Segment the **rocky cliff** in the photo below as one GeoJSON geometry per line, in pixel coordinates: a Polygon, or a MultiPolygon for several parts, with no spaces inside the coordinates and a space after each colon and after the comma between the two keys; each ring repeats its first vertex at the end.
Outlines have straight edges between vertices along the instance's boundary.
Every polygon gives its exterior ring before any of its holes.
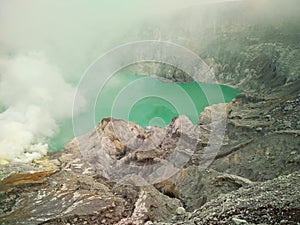
{"type": "MultiPolygon", "coordinates": [[[[220,25],[219,33],[199,47],[195,35],[185,44],[201,55],[214,71],[220,83],[227,84],[243,91],[230,104],[214,105],[206,108],[199,118],[199,123],[195,126],[184,116],[176,117],[166,128],[150,127],[144,129],[136,124],[110,118],[105,119],[93,130],[87,134],[76,138],[66,145],[63,151],[49,154],[47,158],[28,164],[11,163],[1,167],[0,175],[0,224],[196,224],[300,224],[300,192],[299,188],[300,172],[300,124],[299,120],[300,102],[300,54],[299,43],[294,41],[300,39],[298,29],[292,20],[283,23],[267,26],[238,24],[220,25]],[[219,121],[226,123],[226,130],[219,144],[220,148],[215,155],[204,150],[211,145],[209,139],[213,125],[212,114],[220,112],[220,108],[225,109],[223,115],[218,115],[219,121]],[[208,161],[209,168],[201,168],[208,161]],[[126,176],[132,172],[137,176],[126,176]]],[[[171,70],[167,66],[140,65],[133,69],[146,74],[149,67],[159,75],[177,81],[189,81],[184,72],[171,70]]]]}

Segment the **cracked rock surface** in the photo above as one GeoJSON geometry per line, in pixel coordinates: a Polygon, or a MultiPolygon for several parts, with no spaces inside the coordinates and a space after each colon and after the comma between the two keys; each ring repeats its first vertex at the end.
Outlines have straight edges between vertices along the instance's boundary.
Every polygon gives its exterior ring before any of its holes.
{"type": "MultiPolygon", "coordinates": [[[[209,36],[215,31],[205,26],[202,31],[188,31],[189,41],[182,43],[177,37],[186,35],[187,29],[176,31],[174,42],[183,44],[200,55],[214,71],[219,82],[236,88],[242,91],[231,103],[208,106],[199,116],[199,124],[194,124],[184,115],[174,118],[170,124],[164,128],[152,127],[143,128],[134,123],[107,117],[90,132],[72,140],[59,152],[51,153],[43,159],[26,164],[12,163],[0,167],[0,225],[70,224],[120,224],[290,224],[298,225],[300,221],[300,176],[299,172],[300,166],[300,76],[299,21],[287,21],[267,27],[259,24],[248,24],[241,18],[241,22],[225,21],[216,24],[217,32],[213,37],[209,36]],[[215,136],[214,143],[209,142],[213,131],[220,124],[224,124],[226,128],[215,136]],[[216,151],[212,151],[215,145],[221,148],[216,151]]],[[[156,75],[176,81],[191,81],[189,77],[181,71],[167,66],[148,64],[125,69],[141,74],[156,75]]],[[[227,12],[231,15],[240,14],[234,7],[227,7],[216,14],[227,12]]],[[[184,24],[188,29],[190,24],[184,24]]]]}

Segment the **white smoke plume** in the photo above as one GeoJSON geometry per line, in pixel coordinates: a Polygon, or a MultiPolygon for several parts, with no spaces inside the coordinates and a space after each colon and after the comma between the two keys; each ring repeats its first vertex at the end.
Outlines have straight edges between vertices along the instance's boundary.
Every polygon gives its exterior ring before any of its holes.
{"type": "Polygon", "coordinates": [[[73,100],[75,89],[64,81],[58,68],[49,64],[42,54],[32,54],[21,55],[10,58],[0,59],[0,101],[6,110],[0,114],[0,158],[7,160],[18,161],[29,161],[40,158],[47,153],[48,148],[46,143],[46,139],[52,136],[58,130],[57,121],[71,116],[73,100]]]}
{"type": "MultiPolygon", "coordinates": [[[[209,22],[207,18],[197,11],[196,15],[185,9],[199,9],[201,13],[207,4],[219,2],[235,2],[235,0],[187,0],[183,1],[165,0],[130,0],[126,1],[116,0],[42,0],[0,0],[0,159],[20,161],[30,161],[46,154],[47,150],[47,140],[59,130],[59,121],[70,118],[72,111],[72,104],[76,85],[80,78],[91,62],[107,51],[121,44],[147,39],[156,39],[156,33],[151,31],[156,29],[164,41],[177,40],[179,30],[199,29],[209,22]],[[178,22],[177,12],[183,10],[182,16],[178,22]],[[146,24],[158,24],[155,28],[146,24]],[[140,32],[140,28],[144,28],[144,32],[140,32]],[[67,82],[72,82],[72,87],[67,82]],[[31,52],[41,52],[40,54],[31,52]],[[204,21],[200,23],[196,21],[204,21]]],[[[299,0],[282,1],[278,0],[243,0],[246,4],[244,13],[249,14],[260,22],[271,21],[285,17],[299,17],[299,0]]],[[[190,40],[192,32],[187,32],[186,36],[179,37],[183,40],[190,40]]],[[[221,15],[220,22],[224,19],[221,15]]]]}

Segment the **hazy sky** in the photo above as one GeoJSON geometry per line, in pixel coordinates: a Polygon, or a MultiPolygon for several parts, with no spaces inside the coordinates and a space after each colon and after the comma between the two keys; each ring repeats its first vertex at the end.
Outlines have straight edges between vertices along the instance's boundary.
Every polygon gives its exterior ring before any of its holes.
{"type": "Polygon", "coordinates": [[[16,0],[0,0],[0,49],[2,54],[33,51],[42,52],[49,60],[58,65],[67,73],[63,75],[67,78],[74,76],[76,72],[80,73],[83,68],[103,51],[112,48],[116,44],[122,44],[122,36],[128,32],[134,32],[141,25],[144,20],[156,20],[172,12],[195,5],[216,1],[194,0],[182,0],[178,1],[168,0],[129,0],[125,1],[119,0],[61,0],[57,1],[49,0],[28,0],[24,1],[16,0]]]}
{"type": "MultiPolygon", "coordinates": [[[[207,4],[211,5],[216,2],[225,2],[216,0],[94,0],[0,0],[0,110],[3,105],[6,110],[0,114],[0,158],[14,159],[19,156],[20,160],[38,158],[48,150],[44,140],[53,135],[58,129],[58,121],[71,117],[73,96],[76,90],[74,86],[85,70],[94,60],[107,51],[128,41],[139,41],[141,37],[129,34],[138,34],[139,29],[145,28],[144,24],[155,23],[163,24],[166,31],[176,25],[185,27],[185,23],[177,24],[176,17],[177,13],[184,11],[189,16],[189,11],[184,9],[195,9],[196,15],[186,23],[192,23],[201,19],[202,15],[200,9],[205,12],[207,4]],[[169,15],[173,15],[172,19],[166,19],[169,15]],[[73,81],[73,86],[68,83],[73,81]]],[[[299,17],[299,0],[244,0],[246,4],[234,19],[240,20],[239,15],[248,14],[259,23],[269,21],[277,23],[284,17],[299,17]]],[[[216,12],[212,17],[216,16],[220,12],[216,12]]],[[[194,28],[199,29],[196,23],[194,28]]]]}

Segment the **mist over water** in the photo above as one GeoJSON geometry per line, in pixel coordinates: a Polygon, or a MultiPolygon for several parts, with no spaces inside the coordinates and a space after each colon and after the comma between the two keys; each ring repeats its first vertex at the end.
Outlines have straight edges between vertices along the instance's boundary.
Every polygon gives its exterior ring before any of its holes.
{"type": "Polygon", "coordinates": [[[231,88],[214,84],[207,84],[194,82],[186,83],[170,83],[163,82],[155,78],[146,76],[126,74],[117,73],[113,78],[108,81],[103,90],[99,93],[98,100],[95,105],[95,120],[99,122],[106,117],[112,117],[135,122],[144,127],[151,125],[163,127],[169,124],[173,118],[180,115],[187,115],[195,125],[199,119],[199,115],[207,105],[231,101],[240,91],[231,88]],[[220,87],[222,92],[216,91],[220,87]]]}
{"type": "Polygon", "coordinates": [[[39,54],[29,54],[25,55],[20,55],[13,58],[1,59],[0,64],[1,72],[0,95],[0,101],[4,110],[0,115],[0,158],[9,159],[13,159],[17,161],[29,161],[37,159],[46,154],[48,148],[47,143],[47,139],[53,136],[59,129],[58,122],[71,116],[70,108],[72,108],[73,100],[73,96],[75,92],[75,88],[66,83],[63,79],[58,68],[49,64],[43,56],[39,54]],[[58,99],[63,99],[63,101],[58,101],[58,99]]]}
{"type": "MultiPolygon", "coordinates": [[[[164,127],[170,123],[173,118],[182,115],[186,115],[194,124],[198,123],[200,113],[204,110],[205,107],[214,104],[225,102],[230,102],[240,91],[224,85],[199,83],[198,82],[182,83],[176,83],[164,82],[156,78],[143,75],[135,75],[131,74],[117,73],[110,78],[104,88],[100,91],[96,102],[89,110],[96,113],[94,114],[95,125],[105,118],[111,117],[128,121],[134,122],[143,127],[152,126],[164,127]]],[[[72,130],[72,120],[66,120],[61,124],[61,129],[50,141],[50,147],[53,149],[59,149],[71,139],[74,137],[72,130]]]]}
{"type": "MultiPolygon", "coordinates": [[[[298,18],[299,1],[295,0],[283,1],[249,1],[205,1],[189,0],[185,1],[157,0],[152,1],[140,0],[123,1],[113,0],[92,1],[76,0],[72,1],[62,0],[47,0],[43,1],[35,0],[22,1],[14,0],[1,0],[0,6],[0,158],[21,161],[28,161],[44,156],[49,149],[59,148],[68,140],[72,129],[70,124],[73,100],[77,85],[82,75],[91,62],[115,46],[129,42],[147,39],[170,41],[183,45],[194,50],[200,48],[189,41],[195,37],[203,37],[203,40],[209,40],[218,30],[208,33],[204,30],[224,21],[234,20],[240,22],[247,20],[254,24],[271,24],[283,17],[298,18]],[[233,14],[227,6],[220,6],[224,4],[242,4],[242,10],[232,8],[233,14]]],[[[131,115],[138,115],[141,107],[155,100],[148,99],[137,103],[131,115]]],[[[87,110],[84,97],[82,103],[82,110],[87,110]]],[[[173,112],[171,105],[165,110],[173,112]]],[[[168,123],[169,118],[164,118],[163,123],[168,123]]],[[[95,120],[100,120],[101,114],[95,120]]]]}

